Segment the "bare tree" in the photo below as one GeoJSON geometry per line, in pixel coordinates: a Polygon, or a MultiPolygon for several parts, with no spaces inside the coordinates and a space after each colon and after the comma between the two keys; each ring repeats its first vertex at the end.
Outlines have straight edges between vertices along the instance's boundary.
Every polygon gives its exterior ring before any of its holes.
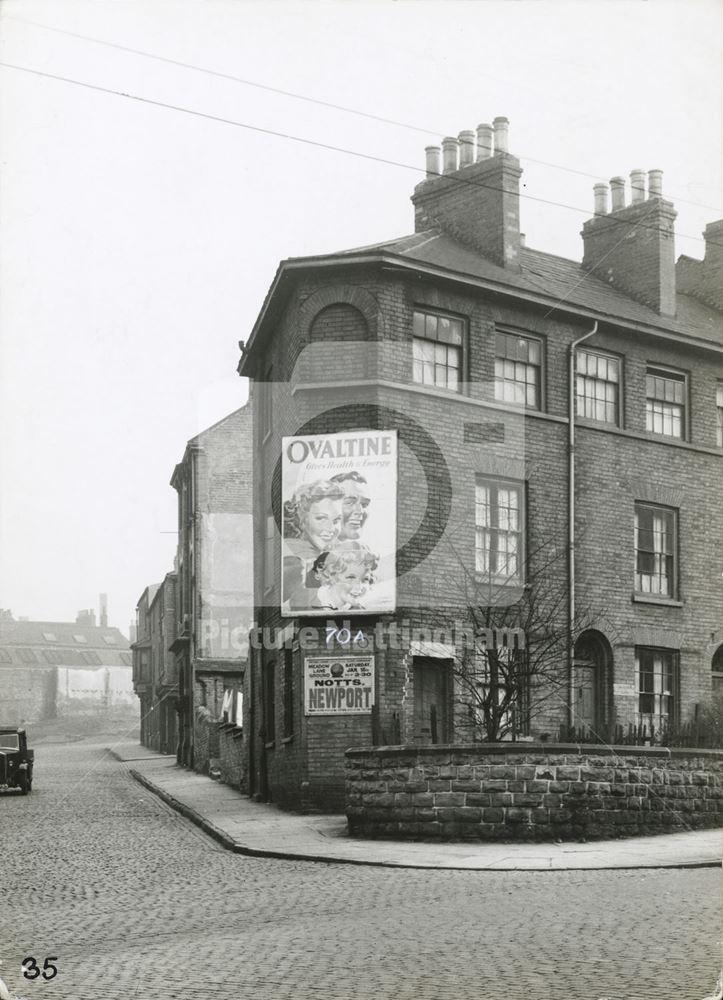
{"type": "MultiPolygon", "coordinates": [[[[455,731],[470,742],[494,742],[526,735],[534,717],[559,717],[569,704],[569,682],[572,651],[579,636],[598,622],[602,616],[578,605],[571,622],[569,612],[569,594],[566,570],[566,547],[548,539],[527,552],[517,580],[504,582],[470,568],[456,551],[447,583],[459,611],[455,615],[458,633],[462,623],[463,643],[457,643],[454,664],[455,731]]],[[[436,632],[450,627],[449,610],[441,609],[429,613],[436,632]]]]}

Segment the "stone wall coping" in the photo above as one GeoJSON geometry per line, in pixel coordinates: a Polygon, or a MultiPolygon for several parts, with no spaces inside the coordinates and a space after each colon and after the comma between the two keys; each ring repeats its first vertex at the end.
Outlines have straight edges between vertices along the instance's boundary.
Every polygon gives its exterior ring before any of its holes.
{"type": "Polygon", "coordinates": [[[443,757],[452,753],[465,756],[516,754],[523,755],[563,755],[584,757],[597,756],[624,757],[638,756],[656,758],[687,758],[704,757],[723,760],[723,749],[691,748],[673,748],[657,746],[601,745],[593,744],[521,742],[500,742],[457,745],[449,744],[360,747],[348,748],[344,756],[349,759],[372,756],[390,759],[413,756],[424,757],[443,757]]]}

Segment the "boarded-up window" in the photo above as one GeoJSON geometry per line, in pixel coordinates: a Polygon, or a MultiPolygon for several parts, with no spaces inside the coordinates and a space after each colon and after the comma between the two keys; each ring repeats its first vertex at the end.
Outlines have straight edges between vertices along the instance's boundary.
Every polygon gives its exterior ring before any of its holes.
{"type": "Polygon", "coordinates": [[[369,336],[367,322],[363,314],[354,306],[344,303],[338,303],[329,306],[319,312],[311,325],[310,337],[311,341],[359,341],[367,340],[369,336]]]}

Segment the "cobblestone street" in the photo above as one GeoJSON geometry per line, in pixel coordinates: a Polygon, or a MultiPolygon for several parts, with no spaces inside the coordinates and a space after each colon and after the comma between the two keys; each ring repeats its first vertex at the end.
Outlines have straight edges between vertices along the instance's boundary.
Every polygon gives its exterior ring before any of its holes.
{"type": "Polygon", "coordinates": [[[0,910],[0,974],[19,997],[67,1000],[158,1000],[348,998],[408,1000],[508,1000],[517,996],[532,1000],[700,1000],[713,992],[721,953],[721,872],[715,869],[527,873],[400,870],[248,858],[226,852],[135,782],[124,767],[95,744],[38,745],[32,795],[0,794],[1,905],[0,910]],[[54,956],[59,975],[48,982],[22,980],[19,963],[31,954],[41,966],[45,957],[54,956]]]}

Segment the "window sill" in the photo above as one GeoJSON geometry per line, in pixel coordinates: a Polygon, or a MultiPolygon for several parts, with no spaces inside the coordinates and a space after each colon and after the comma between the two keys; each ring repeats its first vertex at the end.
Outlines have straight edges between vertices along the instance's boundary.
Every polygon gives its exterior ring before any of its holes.
{"type": "Polygon", "coordinates": [[[412,385],[417,386],[423,390],[433,390],[447,395],[458,396],[465,396],[466,394],[462,388],[451,388],[430,383],[420,382],[412,378],[412,385]]]}
{"type": "Polygon", "coordinates": [[[267,742],[264,745],[264,749],[275,749],[275,741],[271,740],[273,741],[267,742]]]}
{"type": "Polygon", "coordinates": [[[670,598],[656,597],[651,595],[633,594],[632,599],[632,603],[638,603],[662,606],[671,607],[677,607],[681,608],[684,606],[684,602],[670,598]]]}
{"type": "Polygon", "coordinates": [[[613,431],[624,429],[619,420],[615,421],[598,420],[594,418],[584,417],[580,415],[576,415],[575,420],[575,425],[581,427],[604,428],[613,431]]]}
{"type": "Polygon", "coordinates": [[[484,585],[496,590],[505,589],[523,590],[529,589],[530,585],[521,579],[514,579],[503,577],[494,577],[490,578],[489,575],[475,571],[475,582],[479,585],[484,585]]]}
{"type": "Polygon", "coordinates": [[[282,739],[282,745],[287,745],[293,742],[294,740],[294,735],[292,734],[282,739]]]}

